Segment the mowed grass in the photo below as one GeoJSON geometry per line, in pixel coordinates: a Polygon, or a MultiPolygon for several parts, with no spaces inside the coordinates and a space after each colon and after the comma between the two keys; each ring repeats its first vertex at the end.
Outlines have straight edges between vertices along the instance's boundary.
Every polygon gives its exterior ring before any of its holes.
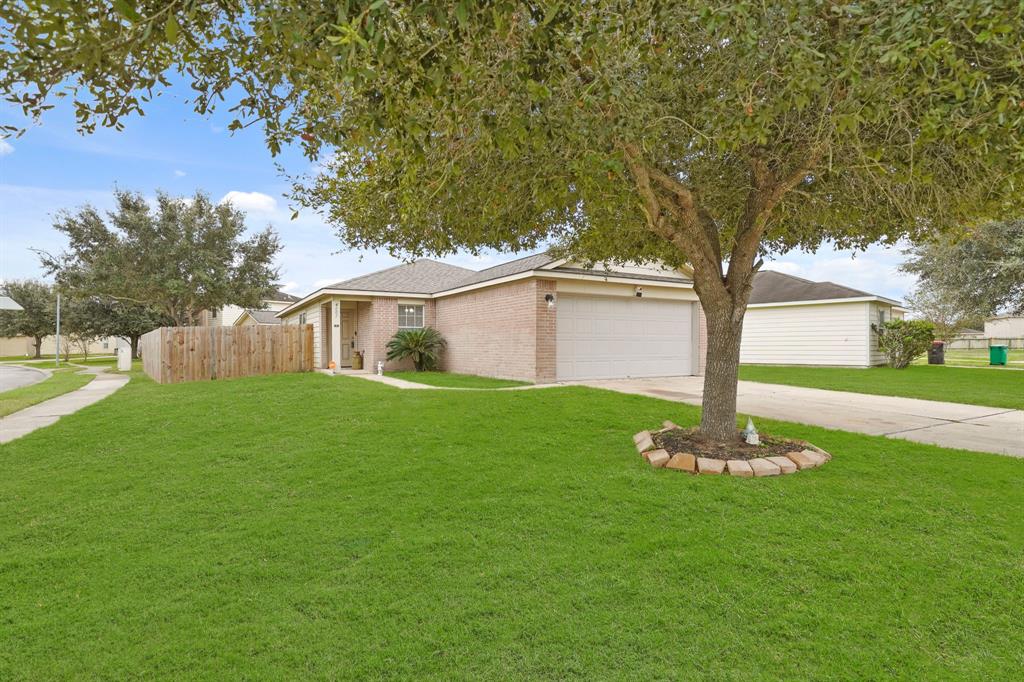
{"type": "Polygon", "coordinates": [[[24,386],[0,393],[0,417],[4,416],[52,398],[77,389],[89,383],[95,377],[91,375],[82,375],[77,373],[81,368],[72,368],[55,369],[50,377],[34,384],[24,386]]]}
{"type": "Polygon", "coordinates": [[[528,385],[528,382],[513,380],[492,378],[466,374],[432,371],[417,372],[413,371],[391,371],[386,375],[399,379],[428,385],[452,388],[501,388],[528,385]]]}
{"type": "Polygon", "coordinates": [[[895,396],[1024,410],[1024,372],[1010,371],[1005,372],[935,365],[913,365],[899,370],[886,367],[876,367],[867,369],[853,368],[742,365],[739,374],[741,380],[890,396],[895,396]]]}
{"type": "Polygon", "coordinates": [[[0,449],[0,679],[59,679],[69,677],[439,679],[1010,679],[1024,667],[1024,485],[1023,460],[760,420],[762,430],[811,440],[836,455],[821,469],[773,479],[702,478],[647,467],[636,454],[630,436],[667,418],[693,425],[699,412],[681,404],[579,387],[504,392],[404,391],[354,378],[307,374],[160,386],[137,374],[125,388],[97,404],[0,449]]]}
{"type": "MultiPolygon", "coordinates": [[[[990,365],[990,355],[988,349],[973,349],[951,350],[947,349],[944,354],[945,365],[976,367],[990,367],[999,369],[1016,367],[1024,370],[1024,350],[1018,349],[1008,349],[1008,365],[990,365]]],[[[927,357],[923,356],[915,360],[915,364],[927,364],[927,357]]]]}

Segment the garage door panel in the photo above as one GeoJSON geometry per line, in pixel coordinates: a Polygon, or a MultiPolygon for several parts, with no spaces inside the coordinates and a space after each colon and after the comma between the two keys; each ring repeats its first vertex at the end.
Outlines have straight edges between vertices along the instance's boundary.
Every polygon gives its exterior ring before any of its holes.
{"type": "Polygon", "coordinates": [[[556,371],[560,380],[624,377],[687,375],[692,373],[691,345],[692,307],[689,302],[658,301],[649,299],[576,296],[565,295],[559,298],[556,331],[556,371]]]}

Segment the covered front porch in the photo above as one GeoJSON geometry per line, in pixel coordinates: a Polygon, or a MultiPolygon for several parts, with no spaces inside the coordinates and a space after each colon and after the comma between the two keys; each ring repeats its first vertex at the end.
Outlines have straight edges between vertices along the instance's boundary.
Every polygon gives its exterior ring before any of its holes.
{"type": "Polygon", "coordinates": [[[360,332],[367,332],[369,326],[367,322],[372,305],[371,299],[347,296],[330,296],[319,304],[319,368],[339,372],[346,370],[360,370],[364,368],[363,362],[366,345],[360,337],[360,332]]]}

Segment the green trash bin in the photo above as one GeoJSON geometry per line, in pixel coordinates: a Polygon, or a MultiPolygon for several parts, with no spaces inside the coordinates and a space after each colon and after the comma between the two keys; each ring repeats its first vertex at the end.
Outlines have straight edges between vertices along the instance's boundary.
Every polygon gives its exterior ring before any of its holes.
{"type": "Polygon", "coordinates": [[[1008,361],[1008,345],[993,345],[989,347],[990,353],[990,365],[1007,365],[1008,361]]]}

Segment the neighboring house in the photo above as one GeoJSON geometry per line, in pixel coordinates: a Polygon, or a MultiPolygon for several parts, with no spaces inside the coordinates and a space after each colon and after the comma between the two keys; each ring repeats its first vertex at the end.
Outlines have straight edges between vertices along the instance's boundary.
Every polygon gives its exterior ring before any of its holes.
{"type": "Polygon", "coordinates": [[[317,290],[277,314],[288,324],[312,324],[314,331],[315,364],[320,368],[350,366],[353,352],[363,352],[365,367],[372,370],[382,361],[388,369],[400,366],[385,361],[385,345],[398,329],[434,326],[447,340],[442,370],[544,383],[565,380],[702,374],[702,317],[689,273],[645,266],[592,269],[540,253],[477,272],[425,259],[347,280],[317,290]]]}
{"type": "Polygon", "coordinates": [[[250,310],[244,310],[234,323],[234,326],[263,325],[280,325],[283,321],[277,316],[277,312],[273,310],[250,310]]]}
{"type": "Polygon", "coordinates": [[[877,347],[877,337],[871,326],[894,318],[902,319],[907,312],[898,301],[829,282],[816,282],[773,271],[760,271],[755,276],[752,293],[745,318],[741,348],[741,362],[752,364],[825,365],[864,367],[883,364],[886,360],[877,347]]]}
{"type": "Polygon", "coordinates": [[[1024,338],[1024,317],[1007,315],[1001,315],[985,319],[984,326],[984,336],[989,339],[1019,339],[1024,338]]]}
{"type": "MultiPolygon", "coordinates": [[[[26,336],[0,337],[0,357],[8,357],[23,356],[27,358],[33,357],[35,353],[34,338],[26,336]]],[[[120,343],[116,337],[107,337],[90,341],[87,347],[89,355],[113,354],[120,343]]],[[[41,345],[41,355],[45,357],[52,357],[56,351],[56,337],[52,335],[43,338],[41,345]]],[[[83,349],[79,343],[70,340],[62,334],[60,347],[62,356],[67,350],[70,343],[70,354],[75,355],[81,354],[83,349]]]]}
{"type": "MultiPolygon", "coordinates": [[[[247,309],[231,304],[217,310],[205,310],[200,312],[197,324],[201,326],[229,326],[234,325],[247,309]]],[[[299,297],[276,290],[272,296],[262,301],[264,310],[279,311],[300,300],[299,297]]]]}

